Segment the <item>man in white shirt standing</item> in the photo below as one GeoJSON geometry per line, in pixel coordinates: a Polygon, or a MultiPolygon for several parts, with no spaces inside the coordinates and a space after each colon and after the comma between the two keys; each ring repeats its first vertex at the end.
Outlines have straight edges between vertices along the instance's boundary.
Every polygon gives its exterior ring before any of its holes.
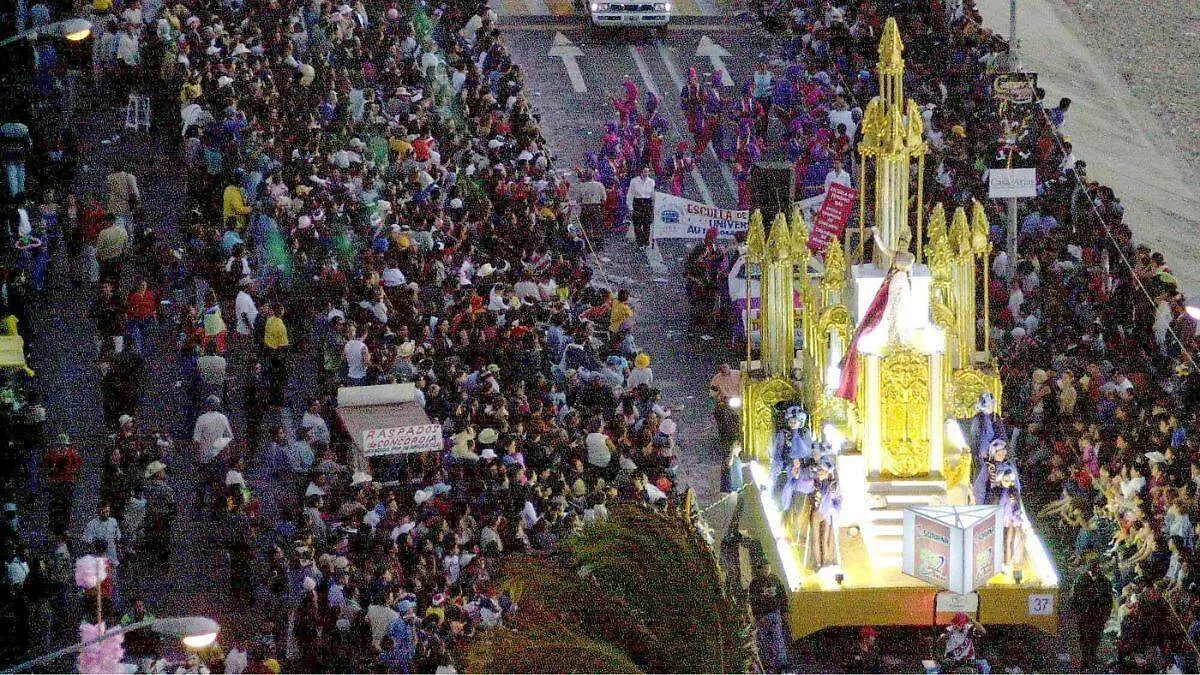
{"type": "Polygon", "coordinates": [[[111,510],[108,504],[102,502],[98,509],[97,516],[86,524],[82,539],[86,542],[93,545],[99,542],[104,542],[106,547],[106,556],[115,568],[119,563],[118,556],[118,544],[123,537],[117,520],[111,514],[111,510]]]}
{"type": "Polygon", "coordinates": [[[193,437],[198,455],[198,470],[197,491],[194,510],[197,518],[203,519],[204,515],[203,507],[211,491],[212,501],[217,502],[217,486],[223,481],[224,473],[220,471],[218,457],[233,437],[231,425],[226,415],[219,410],[220,398],[214,395],[208,397],[207,402],[209,410],[199,416],[195,424],[193,437]]]}
{"type": "Polygon", "coordinates": [[[330,431],[328,425],[321,415],[322,409],[322,402],[320,398],[314,398],[310,404],[308,410],[303,416],[300,423],[301,427],[309,429],[310,436],[312,441],[320,444],[327,448],[331,440],[330,431]]]}
{"type": "Polygon", "coordinates": [[[236,331],[240,337],[249,337],[253,335],[254,327],[259,312],[255,302],[250,292],[253,282],[252,278],[246,277],[239,280],[239,291],[235,299],[236,331]]]}
{"type": "Polygon", "coordinates": [[[350,323],[348,330],[348,339],[343,349],[343,355],[347,368],[347,378],[351,386],[360,386],[365,382],[367,375],[366,369],[369,362],[369,351],[364,341],[358,336],[356,324],[350,323]]]}
{"type": "Polygon", "coordinates": [[[850,174],[844,168],[842,161],[839,159],[834,162],[833,168],[827,174],[824,180],[824,189],[827,194],[831,185],[835,183],[848,187],[852,187],[852,180],[850,174]]]}
{"type": "Polygon", "coordinates": [[[653,206],[656,183],[649,167],[643,167],[639,175],[633,178],[630,182],[627,194],[628,205],[632,212],[632,218],[636,242],[643,249],[649,247],[650,229],[653,218],[653,206]]]}

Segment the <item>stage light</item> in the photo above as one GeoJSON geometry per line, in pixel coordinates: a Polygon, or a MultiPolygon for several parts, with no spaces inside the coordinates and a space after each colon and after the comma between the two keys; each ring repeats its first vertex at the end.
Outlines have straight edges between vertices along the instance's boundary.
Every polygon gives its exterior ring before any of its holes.
{"type": "Polygon", "coordinates": [[[945,431],[947,439],[955,449],[962,450],[968,447],[967,441],[960,425],[956,419],[948,419],[945,424],[945,431]]]}
{"type": "Polygon", "coordinates": [[[845,442],[845,437],[837,427],[831,423],[827,423],[823,427],[824,440],[828,443],[834,452],[840,454],[845,442]]]}
{"type": "Polygon", "coordinates": [[[781,514],[773,499],[770,486],[771,482],[767,469],[757,461],[751,461],[749,465],[751,477],[760,490],[760,498],[768,527],[775,542],[783,569],[783,575],[790,591],[801,588],[802,574],[794,549],[787,537],[781,514]]]}

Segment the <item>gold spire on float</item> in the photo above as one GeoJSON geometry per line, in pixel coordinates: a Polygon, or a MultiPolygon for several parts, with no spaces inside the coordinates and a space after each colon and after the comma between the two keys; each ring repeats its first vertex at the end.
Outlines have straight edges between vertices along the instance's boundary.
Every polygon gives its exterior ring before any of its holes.
{"type": "Polygon", "coordinates": [[[864,112],[862,124],[863,139],[857,147],[861,158],[860,167],[859,261],[865,261],[866,231],[866,167],[869,159],[874,159],[874,218],[876,241],[873,258],[879,267],[888,268],[891,263],[890,257],[900,252],[903,246],[904,234],[908,229],[908,210],[912,161],[917,160],[917,254],[921,254],[924,160],[929,148],[923,139],[923,118],[915,101],[905,98],[903,87],[905,64],[902,54],[904,48],[895,19],[888,17],[878,49],[880,59],[876,68],[879,79],[879,95],[872,99],[864,112]]]}

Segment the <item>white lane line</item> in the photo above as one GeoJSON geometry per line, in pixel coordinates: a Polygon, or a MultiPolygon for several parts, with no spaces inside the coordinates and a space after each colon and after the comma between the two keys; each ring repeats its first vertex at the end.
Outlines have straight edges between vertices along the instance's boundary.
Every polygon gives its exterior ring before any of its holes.
{"type": "Polygon", "coordinates": [[[585,93],[587,88],[577,60],[583,53],[581,49],[575,45],[560,31],[555,34],[552,45],[547,54],[553,58],[557,57],[561,59],[575,93],[585,93]]]}
{"type": "MultiPolygon", "coordinates": [[[[674,82],[677,91],[682,91],[684,84],[683,79],[673,57],[662,40],[656,40],[656,45],[669,75],[674,82]]],[[[728,166],[716,154],[711,144],[708,148],[708,154],[716,163],[736,204],[738,195],[736,182],[728,166]]]]}
{"type": "MultiPolygon", "coordinates": [[[[648,66],[638,47],[631,44],[628,48],[640,75],[647,89],[662,98],[664,98],[654,82],[648,66]]],[[[692,177],[704,202],[710,206],[715,205],[711,192],[705,180],[697,168],[693,168],[691,172],[692,177]]],[[[674,119],[668,116],[668,120],[677,137],[686,140],[686,138],[679,130],[674,119]]]]}
{"type": "Polygon", "coordinates": [[[694,0],[700,11],[700,16],[722,16],[723,12],[721,10],[713,0],[694,0]]]}
{"type": "Polygon", "coordinates": [[[526,0],[530,10],[530,14],[534,16],[551,16],[552,13],[546,1],[547,0],[526,0]]]}

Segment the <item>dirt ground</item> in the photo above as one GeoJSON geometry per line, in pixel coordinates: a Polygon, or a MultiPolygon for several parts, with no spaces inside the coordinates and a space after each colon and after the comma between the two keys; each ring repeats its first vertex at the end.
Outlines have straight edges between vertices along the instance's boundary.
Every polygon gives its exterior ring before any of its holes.
{"type": "Polygon", "coordinates": [[[1083,24],[1088,42],[1111,59],[1115,69],[1129,84],[1134,94],[1150,108],[1194,169],[1200,169],[1200,56],[1200,2],[1188,0],[1063,0],[1083,24]]]}

